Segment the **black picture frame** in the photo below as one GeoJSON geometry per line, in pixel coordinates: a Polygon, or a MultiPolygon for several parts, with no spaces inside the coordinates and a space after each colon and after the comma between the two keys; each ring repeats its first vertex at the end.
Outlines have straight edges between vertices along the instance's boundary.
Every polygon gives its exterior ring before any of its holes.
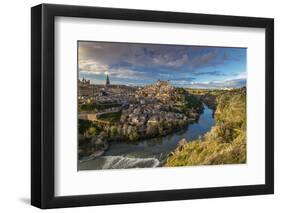
{"type": "Polygon", "coordinates": [[[37,207],[45,209],[50,208],[70,207],[113,204],[165,201],[174,200],[223,197],[268,194],[274,193],[274,20],[269,18],[246,17],[202,14],[155,11],[94,7],[42,4],[31,8],[31,124],[31,204],[37,207]],[[121,193],[104,194],[63,196],[57,197],[54,195],[55,183],[54,159],[55,139],[54,135],[55,131],[55,107],[54,62],[55,58],[54,33],[54,21],[57,16],[69,17],[92,18],[139,21],[170,23],[192,24],[226,26],[248,27],[253,28],[264,28],[266,33],[265,64],[266,105],[265,152],[265,184],[257,185],[235,186],[216,187],[210,188],[186,189],[121,193]]]}

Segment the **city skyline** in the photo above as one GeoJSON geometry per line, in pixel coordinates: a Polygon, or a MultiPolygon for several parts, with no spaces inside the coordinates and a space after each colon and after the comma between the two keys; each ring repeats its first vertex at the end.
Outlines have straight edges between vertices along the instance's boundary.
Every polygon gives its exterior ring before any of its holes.
{"type": "Polygon", "coordinates": [[[90,80],[92,84],[104,84],[106,80],[106,76],[109,75],[112,84],[117,84],[141,86],[153,83],[158,80],[169,80],[170,84],[177,87],[202,88],[234,88],[246,86],[246,48],[196,46],[176,45],[154,44],[125,43],[107,42],[94,42],[78,41],[78,63],[79,79],[84,78],[90,80]]]}

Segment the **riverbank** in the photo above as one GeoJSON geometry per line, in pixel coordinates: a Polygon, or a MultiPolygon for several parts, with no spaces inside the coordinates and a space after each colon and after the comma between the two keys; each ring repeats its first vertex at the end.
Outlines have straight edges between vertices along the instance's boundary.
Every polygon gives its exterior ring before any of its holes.
{"type": "Polygon", "coordinates": [[[213,111],[204,104],[204,108],[197,121],[190,124],[179,131],[173,133],[165,136],[141,140],[137,142],[120,142],[110,143],[110,148],[106,150],[102,156],[95,159],[92,159],[86,162],[79,162],[78,167],[79,170],[92,170],[112,168],[141,168],[162,167],[166,160],[167,156],[171,151],[175,150],[179,141],[183,138],[188,138],[191,140],[196,139],[204,134],[209,131],[214,124],[214,120],[212,116],[213,111]],[[132,167],[133,164],[136,167],[132,167]]]}
{"type": "Polygon", "coordinates": [[[206,134],[200,139],[191,141],[185,140],[172,152],[170,153],[165,166],[169,167],[174,166],[208,165],[227,164],[235,164],[246,163],[246,88],[243,88],[217,94],[214,93],[216,100],[215,121],[216,125],[206,134]]]}

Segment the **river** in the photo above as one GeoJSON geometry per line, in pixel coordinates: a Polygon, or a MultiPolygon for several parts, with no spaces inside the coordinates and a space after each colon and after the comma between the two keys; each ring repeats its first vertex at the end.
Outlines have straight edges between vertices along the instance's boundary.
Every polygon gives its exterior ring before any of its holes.
{"type": "Polygon", "coordinates": [[[164,162],[167,156],[167,154],[176,149],[178,143],[181,139],[185,138],[189,141],[196,139],[208,132],[214,124],[213,110],[204,105],[204,109],[199,118],[197,122],[190,124],[184,129],[175,133],[162,137],[155,138],[143,140],[137,142],[131,143],[119,142],[111,143],[109,148],[104,154],[104,155],[98,158],[82,162],[79,162],[79,170],[88,170],[111,169],[139,168],[161,167],[164,162]]]}

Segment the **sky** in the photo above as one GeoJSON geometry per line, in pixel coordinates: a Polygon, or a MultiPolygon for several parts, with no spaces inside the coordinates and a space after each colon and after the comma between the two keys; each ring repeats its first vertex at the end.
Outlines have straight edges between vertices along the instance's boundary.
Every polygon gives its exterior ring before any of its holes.
{"type": "Polygon", "coordinates": [[[151,84],[158,80],[169,80],[170,84],[177,87],[196,88],[236,88],[246,86],[246,48],[198,46],[175,45],[129,43],[78,41],[78,63],[79,79],[85,78],[95,84],[105,84],[107,74],[109,76],[111,84],[133,85],[135,86],[151,84]]]}

